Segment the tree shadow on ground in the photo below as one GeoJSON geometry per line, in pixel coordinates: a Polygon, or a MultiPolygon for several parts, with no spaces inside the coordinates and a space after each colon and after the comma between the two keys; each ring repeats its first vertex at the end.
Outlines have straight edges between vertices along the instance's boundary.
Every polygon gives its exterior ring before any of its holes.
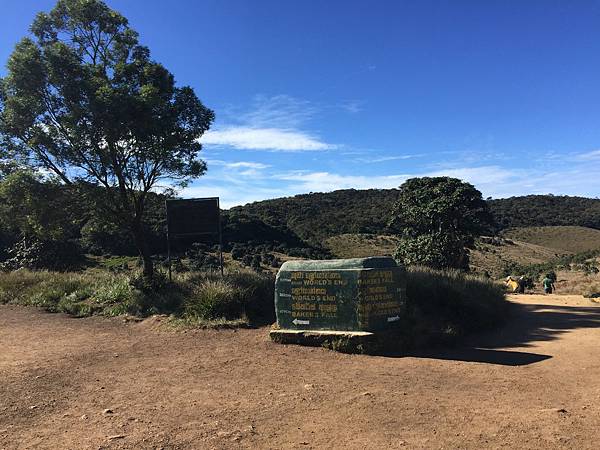
{"type": "Polygon", "coordinates": [[[589,328],[600,328],[600,306],[576,306],[544,304],[520,304],[512,303],[510,309],[511,313],[505,326],[492,332],[470,336],[455,348],[417,351],[412,352],[409,356],[440,359],[516,366],[527,365],[548,359],[553,356],[527,352],[500,350],[504,348],[527,348],[532,346],[535,342],[557,340],[564,334],[576,329],[589,328]]]}

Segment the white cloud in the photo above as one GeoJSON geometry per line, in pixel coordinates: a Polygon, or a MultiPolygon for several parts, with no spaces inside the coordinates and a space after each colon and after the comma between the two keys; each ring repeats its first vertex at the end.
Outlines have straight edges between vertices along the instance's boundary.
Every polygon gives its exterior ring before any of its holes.
{"type": "Polygon", "coordinates": [[[424,155],[418,154],[405,154],[407,155],[386,156],[370,158],[365,157],[363,158],[357,158],[356,161],[362,163],[373,163],[388,162],[398,160],[406,160],[423,156],[424,155]]]}
{"type": "Polygon", "coordinates": [[[291,173],[275,175],[274,178],[281,180],[294,182],[291,189],[298,192],[325,192],[340,189],[347,189],[392,188],[397,187],[410,176],[404,175],[371,176],[353,175],[343,175],[327,172],[291,172],[291,173]]]}
{"type": "Polygon", "coordinates": [[[208,165],[222,166],[227,168],[236,169],[243,168],[259,170],[265,169],[271,167],[271,166],[263,163],[250,161],[245,161],[229,162],[222,160],[205,159],[208,165]]]}
{"type": "Polygon", "coordinates": [[[254,99],[253,104],[250,110],[244,113],[238,115],[234,118],[239,120],[244,124],[258,128],[272,128],[295,129],[311,119],[318,113],[319,108],[309,101],[286,95],[278,95],[269,97],[262,95],[257,95],[254,99]]]}
{"type": "Polygon", "coordinates": [[[263,163],[255,162],[251,162],[241,161],[239,162],[225,163],[225,166],[229,168],[244,168],[260,170],[265,169],[271,167],[268,165],[263,163]]]}
{"type": "Polygon", "coordinates": [[[287,95],[267,96],[258,95],[254,98],[251,108],[246,112],[233,109],[225,113],[225,123],[220,124],[213,130],[209,130],[200,138],[200,142],[207,145],[231,147],[237,149],[276,151],[307,151],[336,149],[337,145],[327,143],[301,128],[319,112],[319,108],[307,100],[298,99],[287,95]]]}
{"type": "Polygon", "coordinates": [[[581,153],[577,155],[577,159],[585,161],[594,160],[600,160],[600,150],[596,150],[588,152],[584,153],[581,153]]]}
{"type": "Polygon", "coordinates": [[[362,107],[361,106],[362,102],[356,101],[350,101],[343,103],[340,105],[342,109],[351,114],[356,114],[362,111],[362,107]]]}
{"type": "Polygon", "coordinates": [[[291,129],[265,128],[254,128],[243,126],[233,126],[205,133],[201,140],[202,144],[228,146],[238,149],[280,151],[306,151],[325,150],[336,149],[335,145],[323,142],[317,138],[303,132],[291,129]]]}

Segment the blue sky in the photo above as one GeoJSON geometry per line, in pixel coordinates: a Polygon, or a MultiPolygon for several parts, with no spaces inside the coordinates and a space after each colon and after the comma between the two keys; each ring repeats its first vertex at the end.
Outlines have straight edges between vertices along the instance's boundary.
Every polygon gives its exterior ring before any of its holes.
{"type": "MultiPolygon", "coordinates": [[[[600,186],[600,1],[462,1],[244,0],[177,0],[107,0],[109,5],[126,16],[154,57],[174,73],[178,84],[192,86],[205,104],[216,111],[217,121],[203,139],[202,157],[208,162],[209,172],[181,193],[188,197],[220,196],[225,207],[262,199],[343,188],[395,188],[410,176],[451,175],[473,182],[487,198],[542,193],[599,196],[600,186]]],[[[3,0],[0,21],[0,76],[5,73],[4,65],[16,42],[25,35],[36,12],[52,8],[52,0],[3,0]]]]}

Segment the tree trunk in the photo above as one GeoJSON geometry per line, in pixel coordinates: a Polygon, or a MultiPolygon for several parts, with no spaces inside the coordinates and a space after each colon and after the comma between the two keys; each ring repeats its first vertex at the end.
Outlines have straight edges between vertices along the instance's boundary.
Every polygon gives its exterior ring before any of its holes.
{"type": "Polygon", "coordinates": [[[153,263],[150,252],[143,231],[143,229],[140,223],[134,223],[132,227],[132,233],[134,237],[135,244],[139,252],[143,262],[143,274],[146,279],[151,280],[154,274],[153,263]]]}

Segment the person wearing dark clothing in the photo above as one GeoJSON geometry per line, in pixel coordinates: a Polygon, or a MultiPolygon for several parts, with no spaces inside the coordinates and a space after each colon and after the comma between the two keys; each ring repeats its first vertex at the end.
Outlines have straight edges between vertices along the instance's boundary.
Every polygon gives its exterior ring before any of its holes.
{"type": "Polygon", "coordinates": [[[546,294],[552,294],[552,293],[555,289],[554,283],[552,279],[550,277],[546,276],[542,281],[543,286],[545,295],[546,294]]]}

